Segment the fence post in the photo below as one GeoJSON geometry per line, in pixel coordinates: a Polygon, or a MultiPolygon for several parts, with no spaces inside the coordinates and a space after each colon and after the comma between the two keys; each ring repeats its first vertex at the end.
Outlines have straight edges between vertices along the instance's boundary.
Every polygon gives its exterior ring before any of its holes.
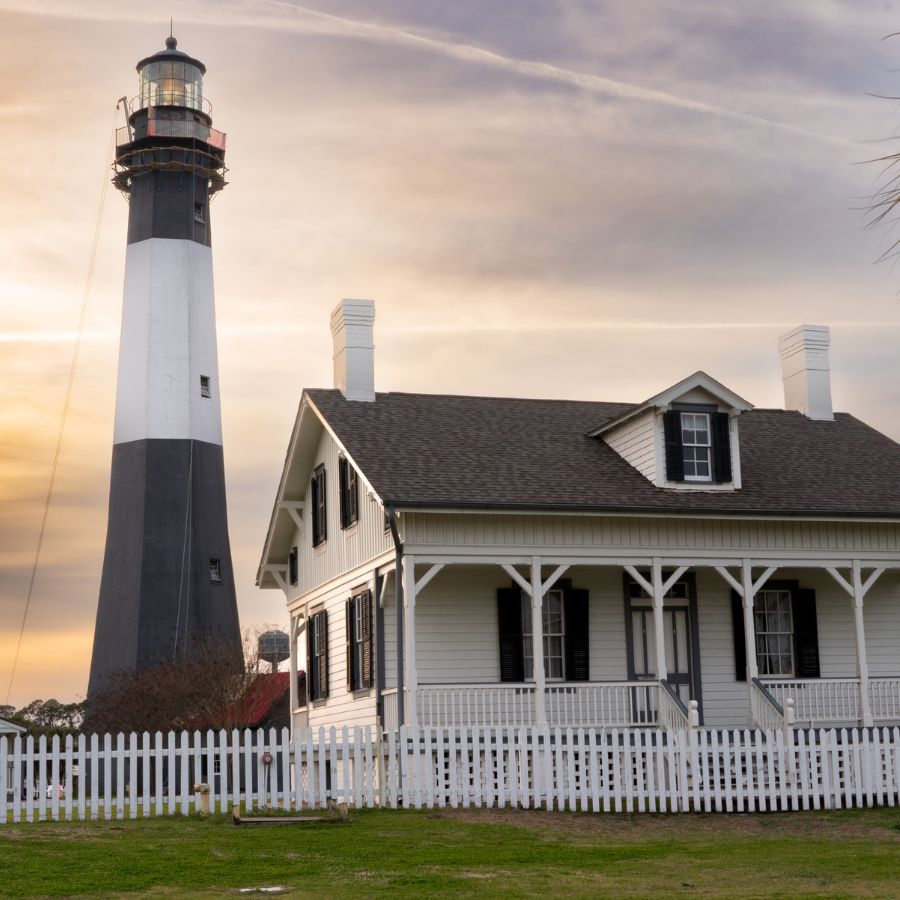
{"type": "Polygon", "coordinates": [[[695,729],[699,727],[699,704],[697,700],[689,700],[689,706],[688,725],[689,729],[695,729]]]}

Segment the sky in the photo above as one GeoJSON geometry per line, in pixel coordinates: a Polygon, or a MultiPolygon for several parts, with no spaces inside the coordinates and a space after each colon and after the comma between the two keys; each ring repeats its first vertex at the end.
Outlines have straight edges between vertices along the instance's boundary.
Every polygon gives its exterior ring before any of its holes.
{"type": "Polygon", "coordinates": [[[802,322],[831,326],[834,404],[900,441],[900,269],[875,261],[892,243],[887,230],[865,230],[867,203],[879,185],[879,167],[864,162],[897,150],[900,104],[874,95],[900,95],[900,36],[900,10],[891,2],[662,0],[317,0],[174,1],[164,8],[128,0],[0,0],[0,675],[0,702],[6,697],[44,505],[98,218],[100,227],[64,441],[11,702],[81,699],[85,694],[105,536],[127,215],[126,201],[106,181],[117,98],[137,93],[136,61],[163,48],[171,14],[179,48],[203,60],[215,126],[228,134],[229,185],[211,207],[226,471],[231,540],[242,626],[286,625],[283,594],[254,587],[254,578],[301,389],[331,386],[330,310],[344,296],[376,300],[376,389],[638,402],[701,368],[759,407],[783,405],[777,335],[802,322]]]}

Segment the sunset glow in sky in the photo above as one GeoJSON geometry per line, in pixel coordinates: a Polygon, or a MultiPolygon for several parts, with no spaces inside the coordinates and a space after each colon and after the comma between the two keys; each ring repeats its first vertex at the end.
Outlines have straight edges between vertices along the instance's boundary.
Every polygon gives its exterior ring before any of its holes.
{"type": "MultiPolygon", "coordinates": [[[[242,625],[285,624],[283,594],[255,589],[254,576],[301,388],[331,386],[330,310],[342,296],[376,300],[376,387],[385,390],[639,401],[701,368],[759,407],[783,405],[776,337],[800,322],[831,325],[834,404],[900,441],[900,270],[872,263],[890,242],[886,232],[863,231],[865,201],[876,189],[878,168],[859,163],[899,148],[879,141],[900,133],[899,104],[869,94],[900,95],[900,37],[900,9],[890,2],[686,0],[505,0],[321,0],[313,7],[282,0],[177,1],[165,8],[110,0],[0,0],[0,455],[0,703],[5,697],[48,481],[108,154],[117,98],[137,92],[136,61],[162,48],[172,14],[180,48],[205,62],[214,126],[228,133],[229,185],[212,206],[221,388],[231,539],[242,625]]],[[[127,212],[125,199],[108,187],[81,351],[54,499],[12,700],[77,699],[85,693],[105,536],[127,212]]]]}

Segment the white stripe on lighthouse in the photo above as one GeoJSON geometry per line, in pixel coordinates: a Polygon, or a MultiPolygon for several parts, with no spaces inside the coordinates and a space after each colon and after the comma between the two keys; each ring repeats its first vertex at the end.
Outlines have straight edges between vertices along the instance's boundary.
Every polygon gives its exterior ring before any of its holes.
{"type": "Polygon", "coordinates": [[[127,246],[114,437],[115,444],[144,439],[192,439],[222,445],[211,248],[192,240],[151,238],[127,246]],[[210,398],[201,395],[201,377],[209,377],[210,398]]]}

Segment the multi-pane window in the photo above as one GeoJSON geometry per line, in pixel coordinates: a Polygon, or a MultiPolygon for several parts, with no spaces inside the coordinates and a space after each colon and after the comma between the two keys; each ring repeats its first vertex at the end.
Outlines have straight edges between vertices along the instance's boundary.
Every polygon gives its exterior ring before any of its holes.
{"type": "MultiPolygon", "coordinates": [[[[562,679],[564,675],[564,615],[563,592],[559,590],[551,590],[544,597],[542,612],[543,628],[543,649],[545,678],[550,679],[562,679]]],[[[522,622],[525,680],[532,680],[534,676],[534,647],[532,609],[530,598],[523,596],[522,609],[522,622]]]]}
{"type": "Polygon", "coordinates": [[[710,417],[708,413],[688,412],[681,412],[681,432],[684,457],[684,474],[685,480],[711,480],[711,446],[710,417]]]}
{"type": "Polygon", "coordinates": [[[792,598],[790,590],[763,590],[757,594],[754,603],[754,612],[756,647],[758,669],[761,676],[794,674],[794,632],[792,610],[792,598]]]}
{"type": "Polygon", "coordinates": [[[311,482],[312,531],[312,546],[319,546],[326,540],[327,532],[326,485],[326,473],[324,465],[320,465],[314,470],[311,482]]]}
{"type": "Polygon", "coordinates": [[[358,522],[358,481],[357,472],[349,461],[342,457],[339,462],[339,480],[341,523],[342,530],[350,527],[358,522]]]}

